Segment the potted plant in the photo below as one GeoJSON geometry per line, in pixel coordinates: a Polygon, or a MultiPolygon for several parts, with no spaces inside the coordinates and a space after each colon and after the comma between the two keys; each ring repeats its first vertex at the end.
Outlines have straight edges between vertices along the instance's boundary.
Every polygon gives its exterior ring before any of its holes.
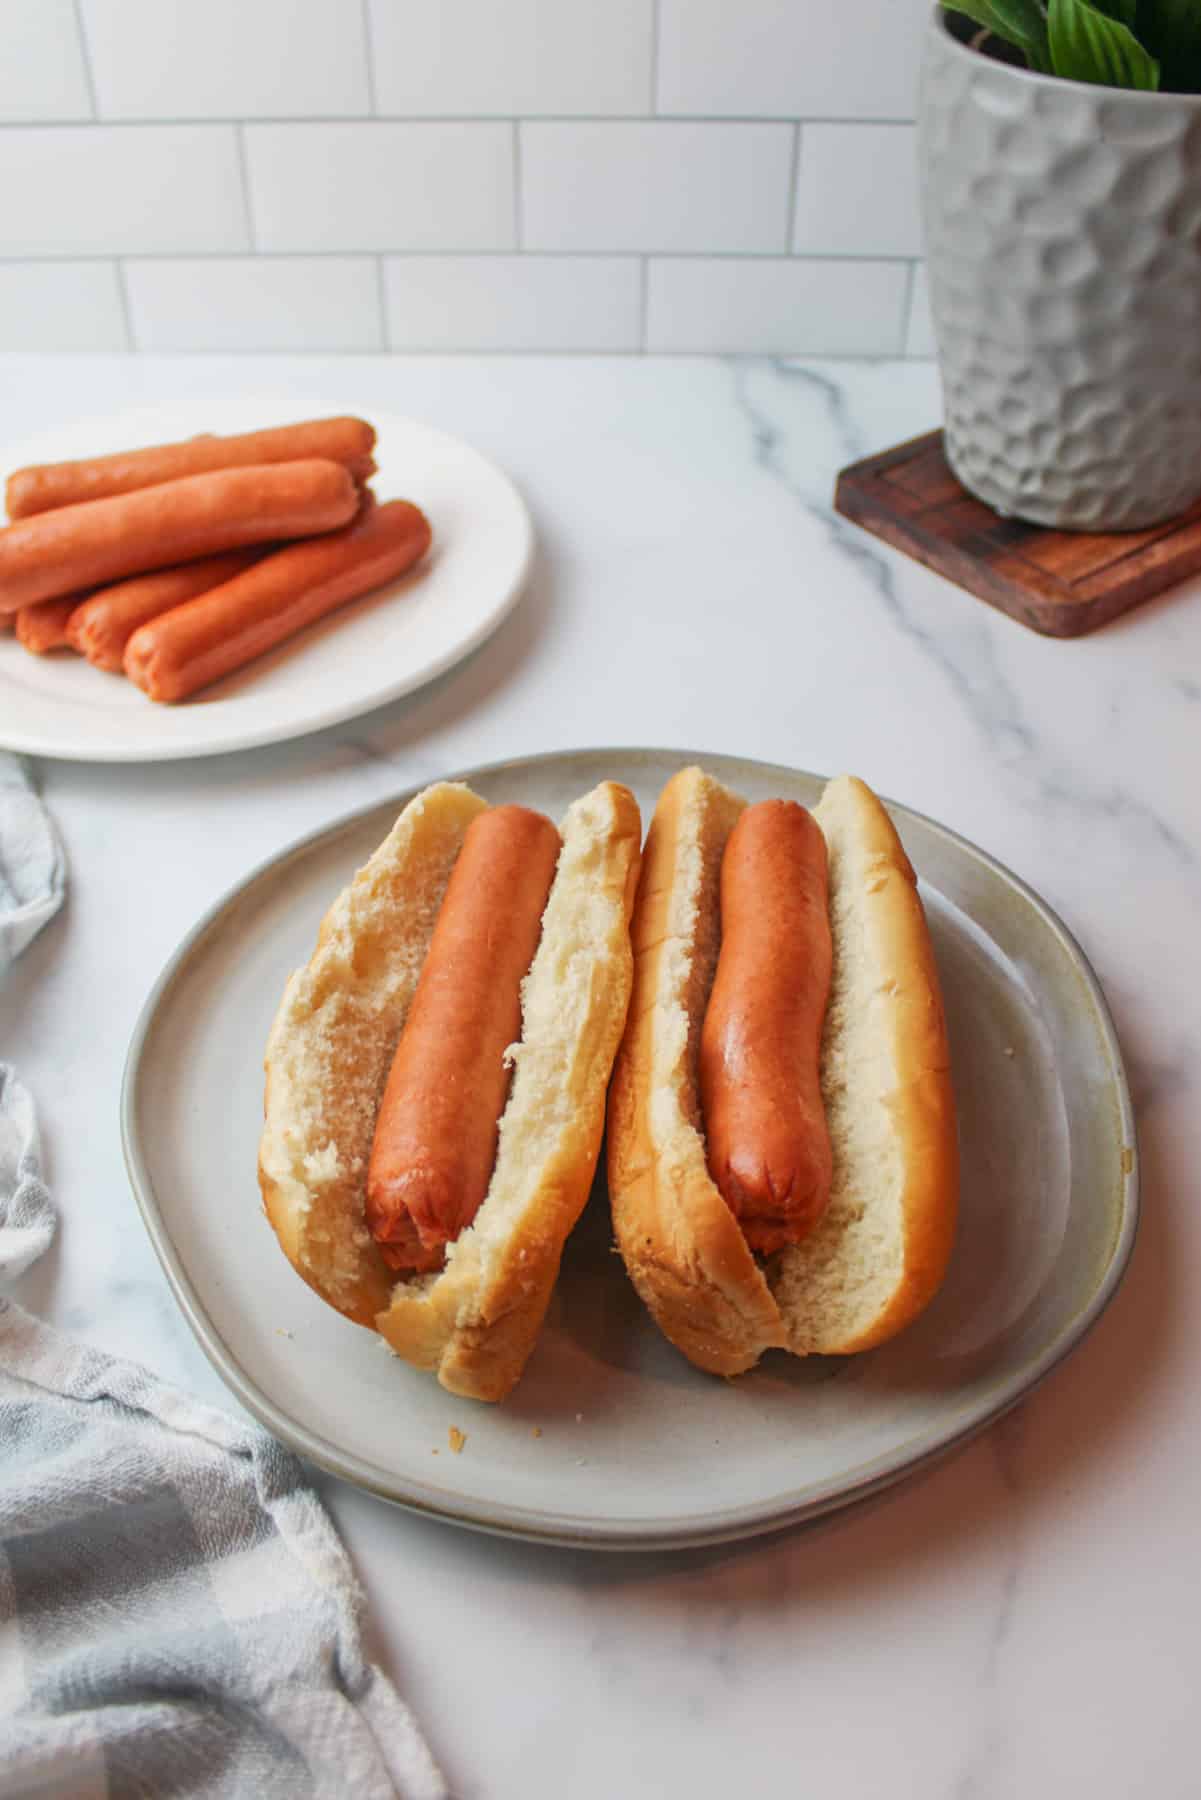
{"type": "Polygon", "coordinates": [[[946,455],[963,485],[999,512],[1059,527],[1098,531],[1140,528],[1176,517],[1201,494],[1201,0],[948,0],[931,17],[919,112],[919,145],[931,304],[943,386],[946,455]]]}

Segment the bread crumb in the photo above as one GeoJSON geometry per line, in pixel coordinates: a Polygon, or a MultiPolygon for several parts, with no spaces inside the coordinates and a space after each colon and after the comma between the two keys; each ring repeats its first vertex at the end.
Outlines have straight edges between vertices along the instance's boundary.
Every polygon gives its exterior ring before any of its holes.
{"type": "Polygon", "coordinates": [[[578,1413],[574,1416],[576,1417],[576,1422],[583,1422],[584,1416],[582,1413],[578,1413]]]}
{"type": "Polygon", "coordinates": [[[534,1426],[531,1431],[531,1436],[534,1438],[539,1438],[543,1435],[541,1426],[534,1426]]]}
{"type": "Polygon", "coordinates": [[[276,1328],[276,1333],[282,1337],[292,1340],[295,1334],[290,1330],[282,1328],[276,1328]]]}
{"type": "Polygon", "coordinates": [[[466,1441],[466,1435],[457,1426],[451,1426],[448,1431],[448,1440],[451,1451],[456,1455],[461,1453],[466,1441]]]}
{"type": "Polygon", "coordinates": [[[431,1455],[438,1455],[439,1453],[438,1448],[434,1447],[431,1451],[431,1455]]]}
{"type": "Polygon", "coordinates": [[[587,1466],[587,1459],[576,1459],[576,1467],[583,1467],[587,1466]]]}
{"type": "Polygon", "coordinates": [[[1013,1058],[1016,1054],[1015,1049],[1011,1046],[1006,1046],[1004,1049],[1004,1055],[1009,1058],[1013,1058]]]}
{"type": "Polygon", "coordinates": [[[1132,1172],[1134,1165],[1134,1150],[1128,1146],[1123,1146],[1121,1153],[1121,1170],[1124,1175],[1128,1175],[1132,1172]]]}

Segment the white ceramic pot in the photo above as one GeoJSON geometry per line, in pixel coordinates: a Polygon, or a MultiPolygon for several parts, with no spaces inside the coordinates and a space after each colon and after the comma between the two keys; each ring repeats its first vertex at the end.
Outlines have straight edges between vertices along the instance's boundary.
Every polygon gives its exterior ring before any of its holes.
{"type": "Polygon", "coordinates": [[[930,296],[943,385],[946,456],[963,485],[999,512],[1054,526],[1098,531],[1137,528],[1175,517],[1201,496],[1201,96],[1121,91],[1048,77],[998,59],[967,41],[974,28],[938,9],[930,23],[918,114],[930,296]]]}

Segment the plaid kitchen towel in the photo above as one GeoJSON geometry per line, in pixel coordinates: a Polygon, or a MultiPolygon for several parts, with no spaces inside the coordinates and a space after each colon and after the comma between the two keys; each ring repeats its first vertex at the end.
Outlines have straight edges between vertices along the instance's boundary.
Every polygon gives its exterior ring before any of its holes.
{"type": "MultiPolygon", "coordinates": [[[[363,1596],[338,1537],[296,1459],[263,1432],[160,1382],[149,1371],[84,1346],[45,1326],[0,1291],[0,1798],[70,1796],[72,1800],[170,1800],[176,1796],[247,1800],[446,1800],[446,1787],[408,1710],[384,1674],[368,1660],[362,1640],[363,1596]]],[[[62,900],[63,862],[52,828],[24,777],[0,754],[0,965],[26,945],[62,900]]],[[[56,1230],[55,1210],[41,1175],[34,1105],[9,1065],[0,1062],[0,1285],[15,1281],[47,1249],[56,1230]]]]}
{"type": "MultiPolygon", "coordinates": [[[[295,1458],[260,1429],[233,1419],[158,1380],[149,1371],[73,1342],[0,1295],[0,1796],[142,1797],[245,1796],[249,1800],[287,1800],[338,1795],[340,1800],[445,1800],[446,1789],[413,1719],[387,1678],[367,1660],[361,1638],[362,1595],[340,1541],[295,1458]]],[[[31,1098],[8,1065],[0,1063],[0,1281],[19,1276],[50,1242],[56,1225],[52,1202],[41,1177],[31,1098]]]]}

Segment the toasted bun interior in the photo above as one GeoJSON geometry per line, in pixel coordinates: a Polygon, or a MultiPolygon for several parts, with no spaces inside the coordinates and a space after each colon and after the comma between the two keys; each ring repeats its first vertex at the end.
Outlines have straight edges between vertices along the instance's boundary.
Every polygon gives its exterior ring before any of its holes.
{"type": "Polygon", "coordinates": [[[379,1100],[450,876],[468,826],[487,804],[463,785],[444,783],[426,789],[405,806],[388,836],[325,914],[311,961],[290,978],[266,1048],[265,1124],[260,1143],[259,1177],[266,1212],[289,1259],[322,1299],[360,1324],[369,1325],[387,1303],[395,1280],[364,1223],[364,1192],[379,1100]]]}
{"type": "Polygon", "coordinates": [[[861,780],[843,776],[829,783],[815,812],[829,850],[834,969],[821,1056],[822,1098],[835,1151],[831,1205],[812,1234],[772,1259],[767,1276],[787,1327],[789,1347],[795,1354],[863,1351],[891,1337],[925,1308],[943,1280],[953,1243],[957,1211],[958,1153],[948,1044],[937,971],[915,875],[886,810],[861,780]]]}
{"type": "Polygon", "coordinates": [[[743,801],[701,771],[690,768],[668,782],[652,820],[633,929],[636,969],[630,1020],[614,1072],[609,1117],[609,1180],[616,1237],[632,1279],[665,1334],[698,1366],[727,1376],[749,1368],[767,1348],[780,1344],[799,1354],[865,1350],[901,1329],[927,1304],[943,1277],[954,1232],[957,1179],[956,1139],[945,1029],[935,966],[915,879],[887,813],[865,784],[845,776],[830,783],[815,813],[829,848],[835,970],[822,1047],[822,1091],[835,1161],[830,1209],[809,1239],[764,1261],[754,1257],[707,1169],[697,1073],[699,1037],[720,947],[719,881],[722,853],[743,801]]]}

